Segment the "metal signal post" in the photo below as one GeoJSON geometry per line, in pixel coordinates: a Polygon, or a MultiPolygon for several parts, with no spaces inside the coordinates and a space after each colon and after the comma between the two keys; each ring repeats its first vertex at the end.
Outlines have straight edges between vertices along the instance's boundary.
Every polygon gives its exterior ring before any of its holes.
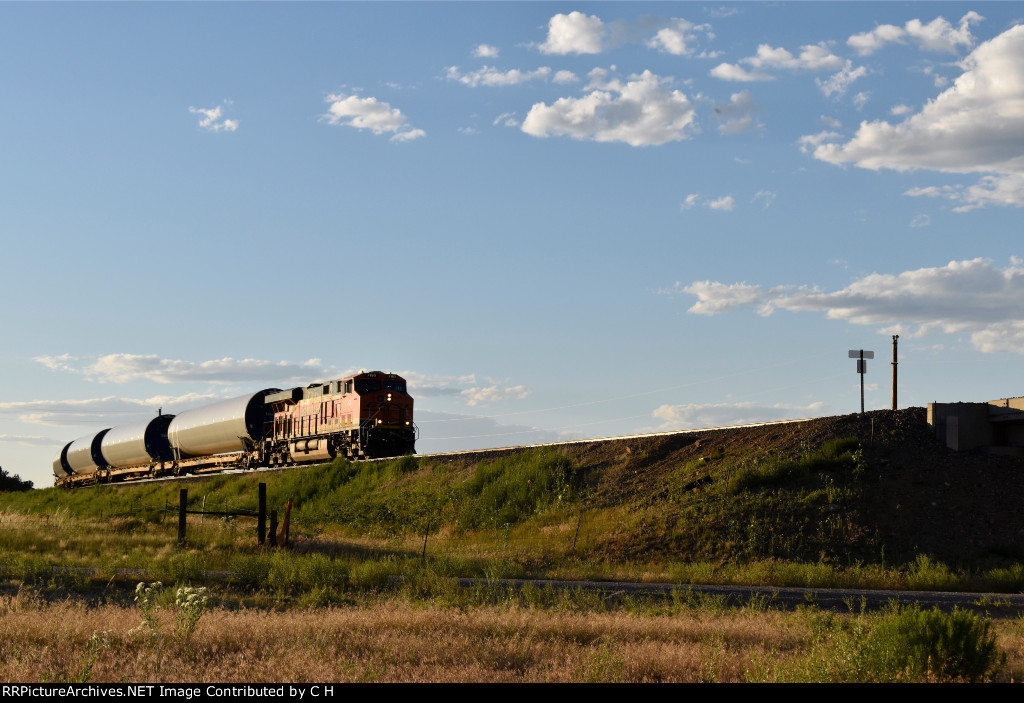
{"type": "Polygon", "coordinates": [[[893,347],[892,374],[892,410],[897,410],[897,368],[898,364],[897,357],[897,342],[899,335],[892,335],[893,347]]]}
{"type": "Polygon", "coordinates": [[[857,373],[860,374],[860,386],[861,414],[864,415],[864,375],[866,372],[866,359],[874,359],[874,351],[858,350],[849,350],[848,354],[849,358],[853,358],[857,359],[857,373]]]}

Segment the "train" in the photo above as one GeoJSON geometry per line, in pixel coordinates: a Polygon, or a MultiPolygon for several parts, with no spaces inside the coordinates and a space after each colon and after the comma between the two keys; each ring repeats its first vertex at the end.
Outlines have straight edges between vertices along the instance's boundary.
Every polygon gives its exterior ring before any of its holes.
{"type": "Polygon", "coordinates": [[[288,389],[270,388],[170,415],[160,412],[151,419],[109,428],[82,437],[64,445],[53,460],[55,485],[68,488],[99,483],[262,467],[280,467],[329,462],[340,455],[353,460],[390,457],[414,453],[418,430],[413,419],[413,402],[403,376],[379,371],[363,371],[345,378],[288,389]]]}

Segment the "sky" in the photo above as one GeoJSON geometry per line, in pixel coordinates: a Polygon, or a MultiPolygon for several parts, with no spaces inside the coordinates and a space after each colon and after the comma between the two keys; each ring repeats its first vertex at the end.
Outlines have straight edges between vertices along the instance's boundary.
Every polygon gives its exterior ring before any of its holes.
{"type": "Polygon", "coordinates": [[[868,409],[891,407],[892,335],[899,335],[899,406],[1024,396],[1019,378],[1024,350],[1024,11],[1018,3],[911,2],[661,3],[20,3],[0,2],[0,321],[0,466],[43,487],[52,483],[52,460],[63,444],[102,429],[259,390],[327,381],[363,369],[400,373],[410,381],[423,453],[858,412],[861,386],[850,349],[874,350],[865,378],[868,409]]]}

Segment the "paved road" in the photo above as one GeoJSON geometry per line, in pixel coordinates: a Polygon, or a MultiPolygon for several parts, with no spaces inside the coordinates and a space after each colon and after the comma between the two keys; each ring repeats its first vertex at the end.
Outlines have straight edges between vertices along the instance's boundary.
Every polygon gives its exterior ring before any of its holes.
{"type": "Polygon", "coordinates": [[[675,590],[684,594],[689,591],[696,600],[712,597],[723,600],[727,605],[738,606],[754,603],[769,607],[790,609],[803,605],[841,612],[860,611],[862,607],[871,610],[881,608],[893,601],[903,605],[918,604],[927,609],[938,606],[941,610],[964,609],[999,618],[1012,618],[1024,614],[1024,594],[964,593],[947,592],[849,589],[683,584],[583,581],[500,579],[495,580],[460,578],[458,583],[463,587],[490,585],[505,588],[519,589],[529,584],[539,588],[576,589],[599,591],[609,597],[632,595],[668,596],[675,590]]]}

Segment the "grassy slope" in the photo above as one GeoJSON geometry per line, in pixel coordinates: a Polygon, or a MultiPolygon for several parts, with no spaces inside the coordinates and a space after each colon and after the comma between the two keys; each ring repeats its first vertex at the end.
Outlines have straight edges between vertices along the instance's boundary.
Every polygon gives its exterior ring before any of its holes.
{"type": "MultiPolygon", "coordinates": [[[[817,419],[806,423],[571,445],[491,456],[415,460],[409,457],[385,463],[351,464],[346,461],[276,474],[222,476],[189,484],[192,508],[205,501],[209,510],[255,506],[255,482],[267,481],[270,506],[282,513],[285,500],[293,500],[292,526],[302,550],[318,552],[318,570],[341,570],[364,579],[398,566],[360,566],[366,556],[408,560],[420,555],[425,534],[429,556],[443,560],[440,572],[461,575],[666,578],[682,580],[756,579],[801,585],[809,579],[792,563],[858,572],[854,584],[930,587],[956,586],[956,580],[937,560],[961,569],[983,570],[1003,589],[1019,590],[1024,584],[1018,545],[1024,522],[1018,511],[1024,492],[1019,460],[950,453],[930,436],[921,409],[817,419]],[[907,575],[900,583],[883,574],[887,566],[907,575]],[[726,575],[741,564],[755,564],[741,577],[726,575]]],[[[251,543],[251,528],[242,520],[190,526],[191,550],[170,545],[179,485],[145,484],[62,491],[52,489],[0,496],[3,524],[14,529],[0,531],[0,547],[7,563],[67,563],[186,571],[202,568],[232,568],[265,578],[272,564],[239,561],[251,543]],[[46,517],[46,530],[17,527],[27,513],[46,517]],[[171,504],[167,524],[161,525],[164,504],[171,504]]]]}

